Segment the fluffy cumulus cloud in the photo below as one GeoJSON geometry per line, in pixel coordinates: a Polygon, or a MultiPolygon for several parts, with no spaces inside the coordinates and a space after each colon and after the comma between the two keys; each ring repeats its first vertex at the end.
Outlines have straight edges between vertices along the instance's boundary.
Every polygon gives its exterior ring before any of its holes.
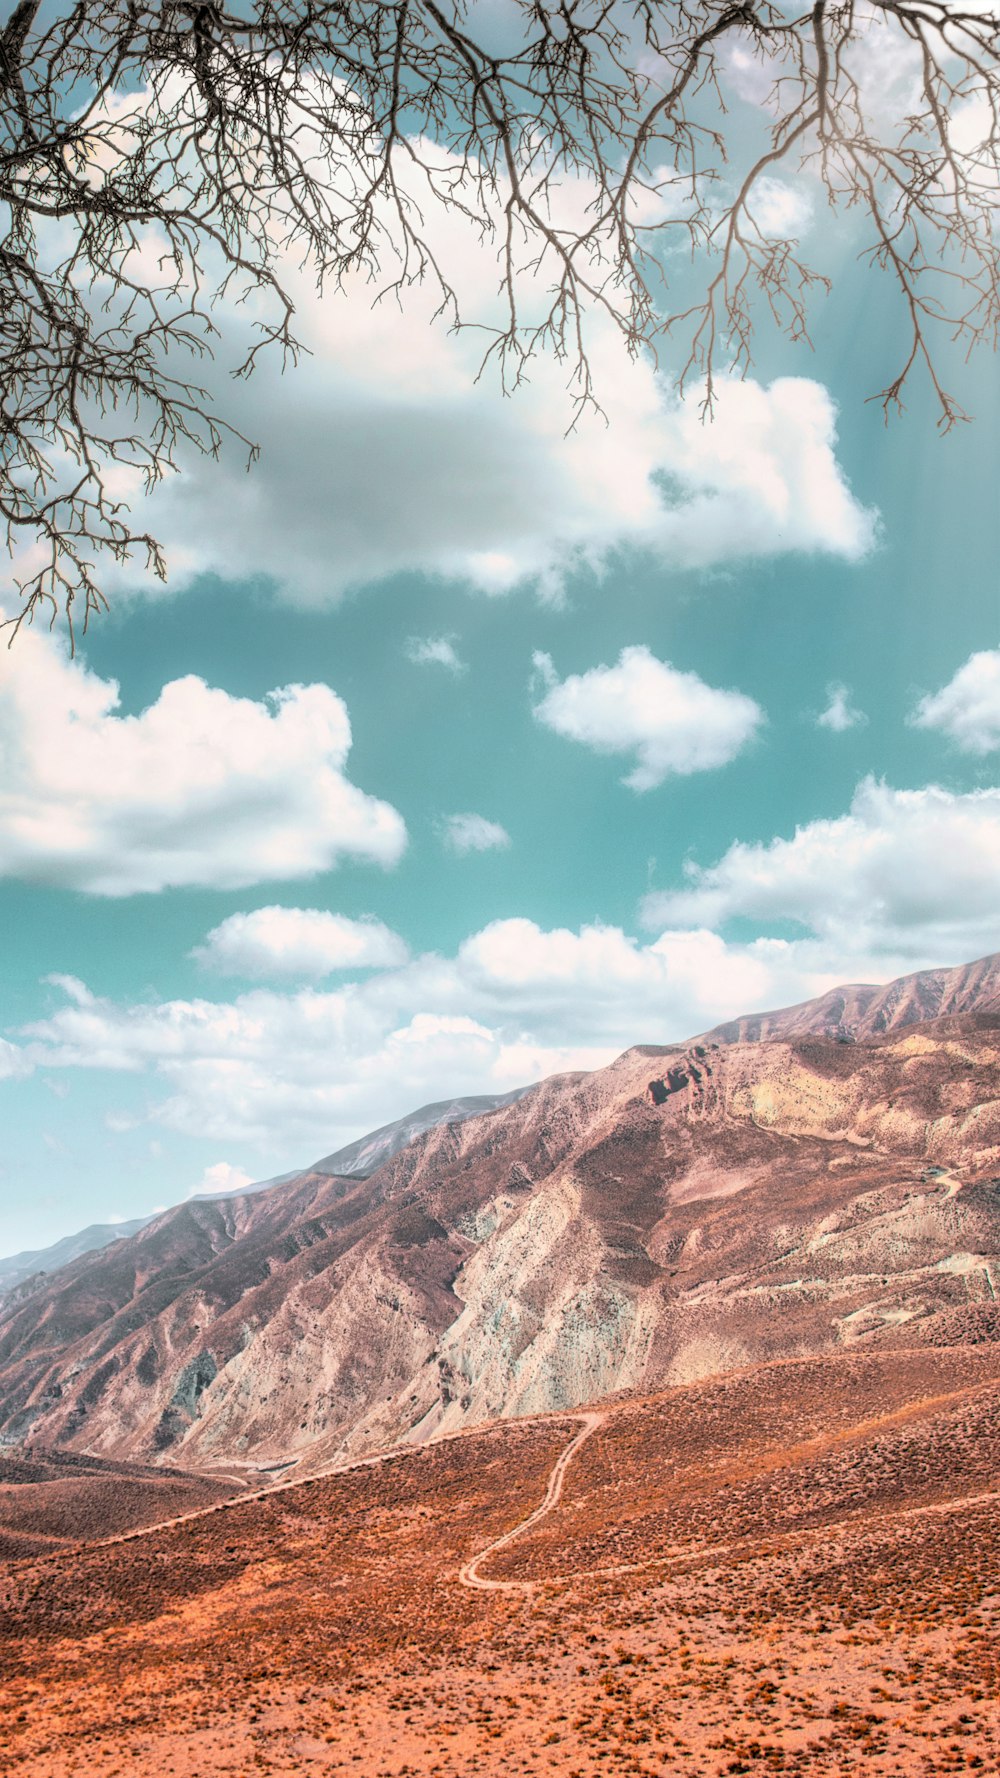
{"type": "MultiPolygon", "coordinates": [[[[283,374],[279,355],[262,358],[252,378],[235,388],[214,368],[221,407],[264,451],[250,476],[239,450],[224,451],[221,462],[186,463],[144,503],[140,521],[164,540],[173,587],[206,570],[233,579],[265,577],[287,598],[315,607],[405,570],[456,578],[494,595],[525,584],[557,598],[568,573],[631,544],[675,568],[698,568],[791,552],[826,553],[853,561],[870,549],[875,519],[854,497],[837,459],[836,412],[827,390],[814,380],[786,376],[769,383],[720,376],[715,420],[705,423],[697,387],[684,400],[647,359],[631,360],[616,326],[596,314],[587,318],[587,353],[603,413],[573,415],[565,365],[540,355],[510,400],[484,357],[483,323],[500,322],[497,251],[456,210],[439,206],[422,187],[418,200],[431,247],[453,276],[461,315],[478,324],[466,331],[449,330],[430,280],[373,308],[373,286],[360,274],[339,293],[317,293],[307,274],[292,264],[286,272],[308,358],[283,374]]],[[[808,207],[797,189],[769,178],[757,200],[768,226],[800,228],[808,207]]],[[[520,314],[530,326],[552,301],[547,269],[520,276],[520,314]]],[[[224,347],[234,361],[251,337],[252,315],[225,303],[219,312],[224,347]]],[[[590,192],[567,179],[561,197],[567,215],[583,220],[590,192]]],[[[130,568],[114,576],[120,588],[142,583],[130,568]]]]}
{"type": "Polygon", "coordinates": [[[204,967],[218,974],[257,979],[285,978],[318,979],[335,971],[362,968],[383,968],[405,962],[409,953],[405,942],[387,926],[374,918],[356,919],[321,910],[270,905],[247,914],[235,913],[216,926],[191,954],[204,967]]]}
{"type": "Polygon", "coordinates": [[[648,925],[715,926],[735,917],[759,923],[792,921],[825,944],[829,955],[888,957],[900,968],[966,960],[1000,947],[1000,788],[958,793],[935,786],[899,791],[870,777],[859,784],[847,814],[800,826],[793,836],[759,844],[735,843],[714,866],[688,866],[688,882],[681,890],[649,895],[644,912],[648,925]]]}
{"type": "Polygon", "coordinates": [[[959,750],[973,755],[984,756],[1000,747],[1000,649],[974,653],[945,686],[920,700],[911,718],[913,726],[942,732],[959,750]]]}
{"type": "Polygon", "coordinates": [[[440,825],[441,838],[446,848],[458,855],[507,849],[510,844],[510,836],[502,825],[477,813],[468,812],[454,814],[443,819],[440,825]]]}
{"type": "Polygon", "coordinates": [[[350,857],[392,866],[406,846],[405,825],[394,808],[357,788],[345,774],[352,734],[345,704],[327,684],[293,685],[273,691],[262,702],[232,696],[193,675],[167,683],[152,706],[136,715],[121,715],[118,685],[89,671],[49,638],[28,632],[6,659],[0,689],[0,875],[113,896],[193,885],[233,888],[264,881],[313,876],[350,857]]]}
{"type": "Polygon", "coordinates": [[[421,638],[417,637],[409,638],[406,645],[407,658],[416,665],[440,665],[455,676],[466,672],[466,664],[459,655],[455,647],[454,637],[447,636],[421,638]]]}
{"type": "Polygon", "coordinates": [[[623,781],[636,792],[654,788],[670,775],[684,775],[726,765],[748,744],[765,718],[759,705],[741,692],[711,688],[694,673],[681,671],[657,659],[644,645],[624,648],[616,665],[602,666],[559,680],[550,656],[537,652],[534,658],[536,679],[545,689],[533,712],[538,721],[555,732],[601,752],[634,754],[636,763],[623,781]]]}
{"type": "MultiPolygon", "coordinates": [[[[293,602],[314,607],[406,570],[459,580],[490,596],[533,585],[545,598],[560,599],[566,576],[582,566],[598,568],[620,547],[632,545],[675,569],[696,569],[792,552],[825,553],[856,561],[872,547],[875,517],[855,500],[837,461],[835,411],[826,389],[810,379],[781,378],[768,385],[722,379],[714,421],[704,421],[697,390],[681,401],[648,365],[630,362],[613,339],[597,344],[593,353],[609,423],[586,415],[568,439],[563,371],[539,364],[529,386],[504,404],[489,386],[474,386],[472,361],[435,387],[380,384],[388,358],[379,339],[370,344],[370,377],[341,365],[342,339],[336,334],[311,340],[308,382],[292,370],[282,379],[264,367],[243,398],[242,427],[267,441],[264,457],[249,476],[228,459],[183,475],[159,492],[148,520],[166,540],[173,586],[183,586],[202,570],[232,578],[267,577],[293,602]]],[[[405,329],[416,359],[416,328],[405,329]]]]}
{"type": "Polygon", "coordinates": [[[825,728],[834,733],[842,733],[866,724],[868,719],[864,713],[853,704],[849,689],[841,683],[833,683],[827,687],[827,704],[816,719],[818,726],[825,728]]]}
{"type": "Polygon", "coordinates": [[[189,1197],[225,1195],[239,1192],[252,1183],[251,1176],[242,1168],[225,1161],[221,1161],[207,1166],[201,1179],[190,1191],[189,1197]]]}

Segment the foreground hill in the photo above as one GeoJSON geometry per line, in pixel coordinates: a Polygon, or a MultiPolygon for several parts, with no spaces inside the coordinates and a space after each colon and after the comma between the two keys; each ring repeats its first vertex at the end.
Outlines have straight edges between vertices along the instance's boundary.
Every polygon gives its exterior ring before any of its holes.
{"type": "Polygon", "coordinates": [[[771,1772],[838,1778],[869,1772],[911,1778],[999,1769],[1000,1727],[996,1706],[1000,1418],[1000,1347],[853,1352],[771,1365],[571,1416],[498,1424],[363,1468],[287,1488],[65,1558],[0,1564],[0,1702],[6,1775],[123,1778],[355,1773],[364,1778],[432,1772],[446,1778],[683,1773],[699,1778],[771,1772]]]}
{"type": "Polygon", "coordinates": [[[83,1538],[92,1539],[156,1523],[180,1513],[196,1510],[240,1492],[239,1478],[216,1479],[172,1469],[113,1462],[64,1452],[25,1452],[0,1448],[0,1562],[75,1546],[83,1538]]]}
{"type": "Polygon", "coordinates": [[[980,1014],[936,1020],[852,1045],[821,1037],[633,1051],[592,1075],[553,1077],[490,1114],[425,1131],[367,1180],[310,1173],[271,1193],[183,1206],[0,1306],[0,1429],[6,1439],[194,1468],[328,1463],[336,1456],[413,1442],[502,1415],[547,1412],[622,1391],[644,1391],[771,1358],[882,1344],[947,1343],[1000,1337],[1000,1017],[980,1014]]]}

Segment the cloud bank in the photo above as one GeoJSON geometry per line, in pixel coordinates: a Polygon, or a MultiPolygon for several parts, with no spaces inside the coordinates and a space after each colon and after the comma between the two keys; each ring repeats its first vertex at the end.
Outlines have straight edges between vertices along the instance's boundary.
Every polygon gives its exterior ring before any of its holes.
{"type": "Polygon", "coordinates": [[[914,790],[897,790],[869,776],[859,784],[847,814],[802,825],[792,837],[756,844],[735,843],[712,867],[689,866],[685,888],[648,895],[643,908],[646,925],[718,926],[735,917],[759,923],[792,921],[824,942],[830,956],[891,956],[901,968],[971,959],[1000,946],[1000,788],[958,793],[933,785],[914,790]]]}
{"type": "MultiPolygon", "coordinates": [[[[316,608],[404,571],[459,580],[489,595],[533,585],[544,597],[559,598],[566,578],[583,565],[597,569],[624,546],[648,552],[669,568],[698,569],[794,553],[863,557],[875,539],[876,516],[854,497],[837,458],[836,409],[825,387],[806,377],[780,377],[769,384],[720,376],[715,419],[704,423],[699,388],[683,399],[647,358],[631,359],[616,326],[596,312],[587,318],[587,354],[603,412],[574,415],[564,364],[542,354],[527,365],[523,382],[508,400],[490,366],[480,378],[485,336],[478,326],[456,332],[435,316],[439,297],[427,281],[373,307],[373,286],[360,274],[337,293],[318,294],[307,273],[291,262],[284,270],[308,358],[283,374],[279,354],[263,357],[251,379],[234,390],[220,366],[205,373],[216,384],[220,409],[264,449],[250,476],[239,450],[185,464],[147,500],[134,488],[136,519],[164,540],[173,588],[207,571],[231,580],[267,578],[286,599],[316,608]]],[[[461,215],[422,189],[415,194],[430,247],[453,274],[459,310],[482,326],[499,321],[497,251],[461,215]]],[[[763,183],[757,199],[767,226],[799,229],[809,217],[803,192],[773,178],[763,183]]],[[[550,306],[545,274],[519,273],[520,317],[528,326],[550,306]]],[[[218,315],[234,363],[251,339],[252,315],[224,301],[218,315]]],[[[591,192],[567,177],[558,202],[581,223],[591,192]]],[[[157,586],[128,569],[112,575],[118,588],[157,586]]]]}

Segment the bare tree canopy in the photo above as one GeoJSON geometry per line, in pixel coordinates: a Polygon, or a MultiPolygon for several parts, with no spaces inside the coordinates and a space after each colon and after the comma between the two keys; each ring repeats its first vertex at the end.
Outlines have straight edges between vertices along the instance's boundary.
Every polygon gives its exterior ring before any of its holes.
{"type": "Polygon", "coordinates": [[[145,552],[158,574],[165,568],[156,540],[132,526],[122,489],[156,485],[188,446],[214,455],[232,430],[188,366],[208,353],[233,300],[248,304],[256,332],[236,374],[249,375],[261,350],[296,354],[295,317],[283,268],[302,260],[328,291],[357,276],[371,280],[373,299],[419,281],[434,284],[447,322],[484,329],[484,352],[509,388],[542,349],[565,358],[576,402],[594,401],[587,356],[587,318],[608,316],[633,351],[656,350],[679,382],[698,383],[708,404],[719,369],[748,367],[756,319],[765,312],[793,339],[806,337],[806,298],[821,277],[760,198],[779,167],[820,180],[831,205],[864,217],[868,258],[894,281],[905,323],[879,399],[892,408],[918,364],[930,376],[944,428],[965,416],[940,375],[934,336],[995,345],[1000,294],[995,217],[1000,155],[999,18],[951,0],[821,0],[799,14],[767,0],[507,0],[464,6],[457,0],[244,0],[231,8],[189,0],[81,0],[70,8],[20,0],[0,34],[2,512],[20,574],[20,617],[103,607],[99,561],[145,552]],[[451,264],[427,221],[443,205],[496,250],[500,308],[488,315],[462,313],[451,264]],[[756,122],[734,124],[725,83],[735,67],[757,86],[756,122]],[[906,68],[906,103],[883,105],[887,56],[906,68]]]}

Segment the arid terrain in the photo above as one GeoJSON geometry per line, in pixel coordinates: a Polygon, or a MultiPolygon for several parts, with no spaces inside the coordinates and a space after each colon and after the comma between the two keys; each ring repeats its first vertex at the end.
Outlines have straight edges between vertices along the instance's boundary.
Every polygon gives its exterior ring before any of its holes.
{"type": "Polygon", "coordinates": [[[352,1772],[367,1778],[480,1774],[761,1773],[924,1775],[999,1769],[1000,1344],[859,1353],[773,1364],[572,1415],[506,1422],[99,1545],[0,1567],[4,1774],[133,1778],[352,1772]],[[495,1551],[489,1548],[548,1500],[549,1510],[495,1551]]]}
{"type": "Polygon", "coordinates": [[[57,1271],[23,1281],[0,1302],[0,1765],[3,1778],[252,1778],[253,1774],[357,1773],[362,1778],[691,1773],[696,1778],[760,1772],[901,1778],[1000,1770],[1000,1018],[997,959],[836,996],[668,1049],[634,1049],[598,1073],[551,1078],[491,1112],[427,1126],[366,1178],[313,1171],[228,1200],[191,1201],[57,1271]]]}
{"type": "Polygon", "coordinates": [[[0,1447],[0,1559],[18,1558],[75,1546],[83,1538],[100,1538],[111,1526],[117,1531],[129,1531],[192,1510],[197,1510],[239,1492],[239,1477],[217,1478],[172,1469],[114,1462],[70,1453],[0,1447]]]}

